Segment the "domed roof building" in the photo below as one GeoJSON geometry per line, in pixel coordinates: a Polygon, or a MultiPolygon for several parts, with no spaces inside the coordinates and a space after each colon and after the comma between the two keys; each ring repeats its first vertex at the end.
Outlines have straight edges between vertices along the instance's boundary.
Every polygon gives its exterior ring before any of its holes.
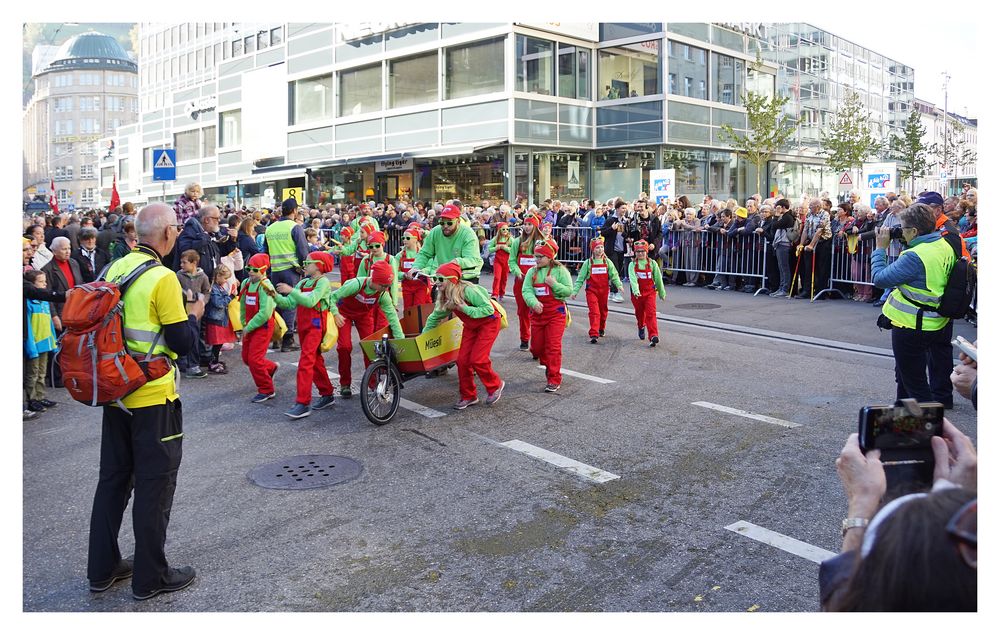
{"type": "Polygon", "coordinates": [[[59,49],[51,62],[35,76],[57,71],[90,69],[115,70],[138,72],[138,66],[114,37],[93,31],[89,31],[70,38],[59,49]]]}

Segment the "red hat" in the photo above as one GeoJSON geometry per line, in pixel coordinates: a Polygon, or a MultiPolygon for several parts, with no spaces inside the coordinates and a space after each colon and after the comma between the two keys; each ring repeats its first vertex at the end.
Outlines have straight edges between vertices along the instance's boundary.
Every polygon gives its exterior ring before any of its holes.
{"type": "Polygon", "coordinates": [[[456,262],[452,261],[441,265],[436,269],[436,274],[450,279],[454,279],[454,283],[457,284],[462,278],[462,269],[456,262]]]}
{"type": "Polygon", "coordinates": [[[332,271],[334,267],[334,259],[332,255],[326,252],[318,251],[310,254],[305,262],[315,262],[322,273],[328,273],[332,271]]]}
{"type": "Polygon", "coordinates": [[[556,255],[555,251],[549,243],[545,243],[539,242],[534,249],[534,256],[544,256],[549,258],[554,259],[556,255]]]}
{"type": "Polygon", "coordinates": [[[445,205],[439,215],[441,218],[450,219],[458,219],[461,215],[461,210],[456,206],[452,204],[448,204],[450,205],[445,205]]]}
{"type": "Polygon", "coordinates": [[[604,246],[604,240],[603,236],[597,236],[599,237],[592,238],[590,242],[590,248],[593,249],[599,246],[604,246]]]}
{"type": "Polygon", "coordinates": [[[370,232],[367,243],[376,243],[384,245],[386,244],[385,234],[381,231],[375,230],[377,231],[370,232]]]}
{"type": "Polygon", "coordinates": [[[375,232],[378,231],[375,224],[371,223],[370,221],[366,221],[359,224],[359,230],[364,230],[370,235],[375,232]]]}
{"type": "Polygon", "coordinates": [[[392,266],[386,261],[382,260],[374,263],[371,269],[370,276],[372,283],[380,285],[388,285],[392,284],[393,278],[393,273],[392,266]]]}
{"type": "Polygon", "coordinates": [[[344,226],[340,231],[340,235],[343,237],[350,238],[354,233],[353,229],[349,226],[344,226]]]}
{"type": "Polygon", "coordinates": [[[496,224],[497,229],[503,229],[509,227],[509,223],[501,221],[496,224]]]}
{"type": "Polygon", "coordinates": [[[421,232],[423,228],[420,222],[415,221],[408,223],[407,230],[415,230],[419,232],[421,232]]]}
{"type": "Polygon", "coordinates": [[[404,236],[411,236],[417,239],[417,241],[422,241],[422,231],[418,228],[409,228],[404,231],[404,236]]]}
{"type": "Polygon", "coordinates": [[[551,247],[554,253],[558,254],[559,248],[558,243],[551,237],[541,242],[543,242],[550,247],[551,247]]]}
{"type": "Polygon", "coordinates": [[[542,228],[547,227],[551,229],[553,225],[552,224],[551,222],[545,221],[546,222],[542,222],[540,228],[542,228]]]}
{"type": "Polygon", "coordinates": [[[370,209],[368,204],[366,203],[361,203],[359,206],[359,210],[368,210],[370,209]]]}
{"type": "Polygon", "coordinates": [[[633,250],[639,250],[648,251],[649,245],[647,241],[641,239],[633,242],[633,250]]]}
{"type": "Polygon", "coordinates": [[[526,224],[530,224],[537,228],[539,227],[539,220],[536,216],[532,215],[527,215],[522,221],[526,224]]]}
{"type": "Polygon", "coordinates": [[[270,259],[268,254],[264,253],[257,253],[250,257],[247,262],[248,266],[258,269],[270,269],[270,259]]]}

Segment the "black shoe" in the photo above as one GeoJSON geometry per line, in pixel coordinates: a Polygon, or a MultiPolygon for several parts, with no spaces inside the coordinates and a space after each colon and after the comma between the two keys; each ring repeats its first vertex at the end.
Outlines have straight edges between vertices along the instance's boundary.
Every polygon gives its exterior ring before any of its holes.
{"type": "Polygon", "coordinates": [[[551,384],[547,384],[545,390],[545,392],[553,393],[559,390],[560,386],[561,385],[551,384]]]}
{"type": "Polygon", "coordinates": [[[28,410],[32,411],[37,413],[46,412],[46,408],[40,401],[34,400],[30,400],[28,403],[28,410]]]}
{"type": "Polygon", "coordinates": [[[654,336],[650,338],[650,342],[649,346],[651,347],[655,347],[659,342],[659,338],[656,336],[654,336]]]}
{"type": "Polygon", "coordinates": [[[533,355],[532,358],[533,360],[537,361],[539,358],[538,357],[533,355]]]}
{"type": "Polygon", "coordinates": [[[605,330],[601,329],[603,330],[599,330],[599,337],[604,337],[605,335],[605,330]]]}
{"type": "Polygon", "coordinates": [[[596,337],[591,337],[590,340],[590,344],[595,344],[598,342],[598,338],[596,337]]]}
{"type": "Polygon", "coordinates": [[[162,593],[174,592],[186,588],[194,581],[196,574],[195,570],[189,566],[178,568],[169,568],[166,576],[167,580],[159,588],[147,591],[138,591],[133,588],[133,597],[137,600],[146,600],[162,593]]]}
{"type": "Polygon", "coordinates": [[[57,406],[57,402],[52,401],[47,399],[42,399],[38,401],[47,408],[51,408],[57,406]]]}
{"type": "Polygon", "coordinates": [[[287,344],[288,345],[283,344],[280,349],[280,352],[292,352],[300,350],[300,346],[293,343],[287,344]]]}
{"type": "Polygon", "coordinates": [[[645,327],[640,327],[638,330],[638,336],[640,340],[645,340],[646,335],[646,331],[645,327]]]}
{"type": "Polygon", "coordinates": [[[524,342],[522,341],[519,346],[519,350],[524,351],[525,351],[529,350],[529,346],[528,342],[524,342]]]}
{"type": "Polygon", "coordinates": [[[104,580],[98,581],[90,581],[90,591],[97,593],[106,591],[112,587],[116,582],[130,578],[133,571],[133,562],[129,559],[122,559],[114,569],[110,577],[104,580]]]}
{"type": "Polygon", "coordinates": [[[321,396],[315,401],[311,405],[311,410],[321,410],[330,407],[334,405],[334,397],[332,394],[327,396],[321,396]]]}
{"type": "Polygon", "coordinates": [[[807,299],[810,297],[808,293],[803,292],[792,296],[796,299],[807,299]]]}

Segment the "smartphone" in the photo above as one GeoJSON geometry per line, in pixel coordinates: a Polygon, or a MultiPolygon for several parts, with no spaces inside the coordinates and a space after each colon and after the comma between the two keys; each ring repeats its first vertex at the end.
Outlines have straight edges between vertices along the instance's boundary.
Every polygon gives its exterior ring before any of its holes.
{"type": "Polygon", "coordinates": [[[859,441],[863,453],[873,449],[880,449],[880,459],[885,470],[888,499],[908,493],[925,490],[933,483],[934,459],[930,438],[943,435],[944,406],[937,402],[920,403],[921,413],[916,416],[900,404],[892,406],[866,406],[859,411],[859,441]]]}
{"type": "Polygon", "coordinates": [[[974,361],[977,361],[977,348],[962,336],[958,336],[951,341],[952,345],[958,348],[974,361]]]}

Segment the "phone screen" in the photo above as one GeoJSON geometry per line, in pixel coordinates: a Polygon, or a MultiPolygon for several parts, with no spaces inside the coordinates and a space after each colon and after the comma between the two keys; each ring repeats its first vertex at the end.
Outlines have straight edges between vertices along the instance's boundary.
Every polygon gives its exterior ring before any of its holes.
{"type": "Polygon", "coordinates": [[[923,413],[919,416],[912,415],[906,408],[893,406],[871,407],[863,408],[861,412],[862,418],[860,429],[861,443],[863,450],[923,449],[930,448],[930,438],[942,434],[944,410],[941,404],[923,404],[923,413]]]}

